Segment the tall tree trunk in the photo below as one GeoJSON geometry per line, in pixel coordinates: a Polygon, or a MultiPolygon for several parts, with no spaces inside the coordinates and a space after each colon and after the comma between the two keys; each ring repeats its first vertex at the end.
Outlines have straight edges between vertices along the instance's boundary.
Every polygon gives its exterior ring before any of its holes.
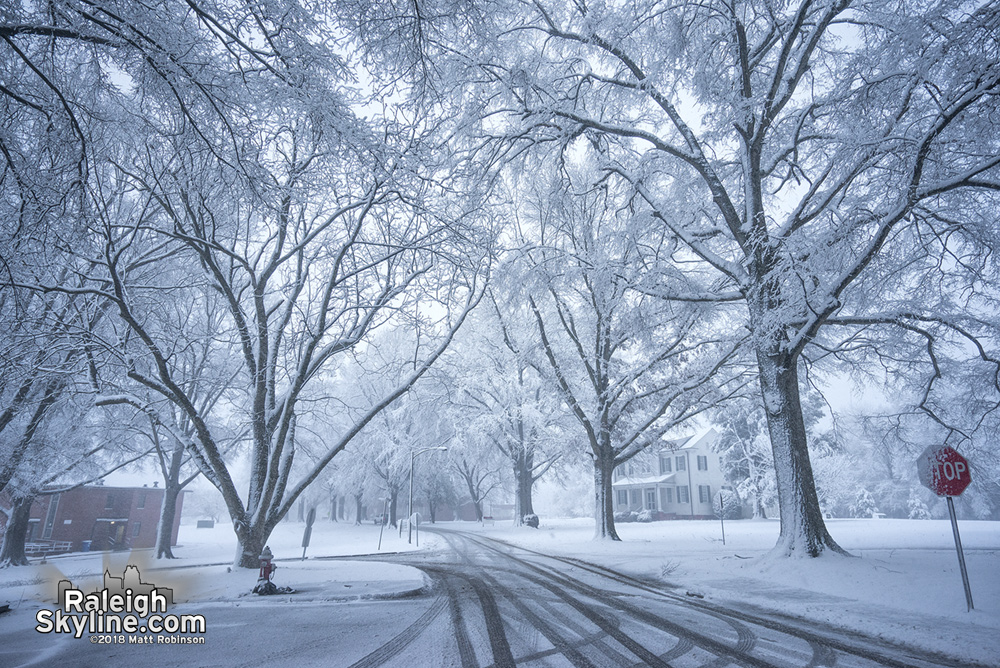
{"type": "Polygon", "coordinates": [[[54,380],[50,380],[45,387],[44,395],[35,408],[18,442],[0,467],[0,492],[7,486],[27,454],[30,446],[34,439],[35,434],[41,425],[49,408],[54,404],[62,389],[62,384],[54,380]]]}
{"type": "Polygon", "coordinates": [[[781,353],[768,354],[758,350],[757,355],[760,381],[774,458],[780,517],[780,535],[774,550],[786,556],[796,555],[817,557],[827,548],[842,554],[848,554],[831,537],[825,525],[818,500],[807,444],[807,437],[801,410],[797,368],[797,360],[781,353]]]}
{"type": "Polygon", "coordinates": [[[261,563],[259,557],[271,532],[271,528],[265,529],[261,527],[256,530],[247,527],[242,530],[237,530],[238,541],[235,566],[245,568],[259,568],[261,563]]]}
{"type": "Polygon", "coordinates": [[[389,506],[390,526],[397,527],[398,499],[398,490],[390,490],[390,501],[389,506]]]}
{"type": "Polygon", "coordinates": [[[25,566],[29,563],[25,554],[25,548],[26,536],[29,524],[31,506],[34,500],[34,496],[19,496],[13,498],[13,506],[11,516],[8,521],[2,544],[0,548],[0,568],[11,566],[25,566]]]}
{"type": "Polygon", "coordinates": [[[757,490],[754,491],[753,508],[753,519],[767,519],[766,507],[764,506],[762,494],[757,490]]]}
{"type": "Polygon", "coordinates": [[[157,529],[156,559],[175,559],[171,547],[174,521],[176,516],[176,505],[181,492],[181,486],[175,481],[168,481],[165,486],[159,521],[157,529]]]}
{"type": "Polygon", "coordinates": [[[484,517],[482,507],[482,499],[479,498],[478,491],[471,475],[467,475],[463,474],[463,478],[465,479],[471,499],[473,503],[477,522],[482,522],[484,517]]]}
{"type": "Polygon", "coordinates": [[[330,522],[337,522],[337,516],[338,510],[337,497],[336,493],[332,492],[330,496],[330,522]]]}
{"type": "Polygon", "coordinates": [[[156,558],[174,559],[171,547],[172,532],[176,511],[176,503],[181,491],[180,474],[185,452],[183,443],[177,440],[171,453],[170,462],[164,482],[164,494],[159,523],[157,529],[156,558]]]}
{"type": "Polygon", "coordinates": [[[357,493],[354,495],[355,503],[355,508],[356,512],[355,525],[358,526],[362,524],[362,519],[363,507],[362,505],[363,493],[357,493]]]}
{"type": "Polygon", "coordinates": [[[612,475],[614,468],[614,454],[603,454],[603,456],[595,456],[593,460],[594,470],[595,512],[595,539],[603,539],[617,541],[621,540],[616,531],[614,522],[613,505],[612,475]]]}
{"type": "MultiPolygon", "coordinates": [[[[754,460],[753,453],[748,452],[744,448],[744,453],[747,458],[749,479],[753,497],[753,519],[767,519],[766,511],[763,501],[763,489],[764,485],[763,478],[764,473],[760,471],[754,460]]],[[[747,435],[748,439],[753,437],[747,435]]]]}
{"type": "Polygon", "coordinates": [[[516,495],[515,520],[516,525],[521,525],[525,515],[534,514],[532,497],[533,481],[533,457],[529,454],[523,454],[514,461],[513,471],[515,480],[516,495]]]}

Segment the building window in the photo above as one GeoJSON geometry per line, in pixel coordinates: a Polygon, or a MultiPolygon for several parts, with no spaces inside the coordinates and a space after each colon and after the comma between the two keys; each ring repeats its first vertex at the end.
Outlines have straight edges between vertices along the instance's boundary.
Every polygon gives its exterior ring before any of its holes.
{"type": "Polygon", "coordinates": [[[659,457],[660,474],[671,473],[672,469],[671,461],[669,457],[659,457]]]}
{"type": "Polygon", "coordinates": [[[686,471],[686,460],[684,456],[678,456],[674,459],[676,459],[676,471],[686,471]]]}
{"type": "Polygon", "coordinates": [[[665,508],[669,504],[673,504],[673,488],[661,488],[661,506],[665,508]]]}
{"type": "Polygon", "coordinates": [[[140,533],[141,527],[141,522],[138,521],[134,523],[133,537],[138,537],[140,533]]]}
{"type": "Polygon", "coordinates": [[[628,505],[628,495],[626,490],[618,490],[617,494],[617,498],[619,507],[623,507],[628,505]]]}
{"type": "Polygon", "coordinates": [[[709,503],[711,500],[711,489],[709,485],[699,485],[699,503],[709,503]]]}
{"type": "Polygon", "coordinates": [[[631,490],[631,505],[636,506],[640,505],[640,491],[635,489],[631,490]]]}
{"type": "Polygon", "coordinates": [[[699,455],[697,458],[697,470],[708,471],[708,457],[699,455]]]}
{"type": "Polygon", "coordinates": [[[646,501],[645,506],[646,510],[657,510],[656,503],[656,489],[646,489],[646,501]]]}
{"type": "Polygon", "coordinates": [[[45,524],[43,529],[42,538],[47,539],[51,538],[53,530],[54,522],[59,502],[60,495],[58,494],[53,495],[48,508],[46,516],[45,524]]]}
{"type": "Polygon", "coordinates": [[[144,493],[140,494],[139,499],[137,506],[138,509],[144,509],[145,507],[146,500],[147,494],[144,493]]]}
{"type": "Polygon", "coordinates": [[[680,504],[689,503],[689,494],[687,486],[677,486],[677,502],[680,504]]]}
{"type": "Polygon", "coordinates": [[[106,499],[105,510],[113,509],[114,504],[114,492],[109,492],[106,499]]]}

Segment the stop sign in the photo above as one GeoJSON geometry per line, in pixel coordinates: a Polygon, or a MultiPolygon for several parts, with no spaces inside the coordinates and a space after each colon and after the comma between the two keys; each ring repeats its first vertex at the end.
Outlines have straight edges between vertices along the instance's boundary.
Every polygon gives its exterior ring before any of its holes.
{"type": "Polygon", "coordinates": [[[960,496],[971,482],[971,477],[968,462],[964,457],[950,446],[930,446],[918,457],[917,462],[918,475],[921,483],[933,491],[939,496],[960,496]]]}

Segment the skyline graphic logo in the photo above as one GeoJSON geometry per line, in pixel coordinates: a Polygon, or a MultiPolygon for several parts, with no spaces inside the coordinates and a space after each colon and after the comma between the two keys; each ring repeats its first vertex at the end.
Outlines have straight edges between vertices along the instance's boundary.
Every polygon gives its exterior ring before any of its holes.
{"type": "Polygon", "coordinates": [[[76,638],[81,638],[85,632],[90,634],[90,642],[96,644],[205,644],[206,621],[203,615],[184,615],[168,614],[168,607],[173,605],[173,590],[143,581],[138,567],[129,564],[120,577],[113,576],[106,568],[103,579],[103,588],[87,593],[76,587],[67,578],[58,582],[58,609],[41,609],[36,614],[36,631],[43,633],[71,634],[76,638]]]}

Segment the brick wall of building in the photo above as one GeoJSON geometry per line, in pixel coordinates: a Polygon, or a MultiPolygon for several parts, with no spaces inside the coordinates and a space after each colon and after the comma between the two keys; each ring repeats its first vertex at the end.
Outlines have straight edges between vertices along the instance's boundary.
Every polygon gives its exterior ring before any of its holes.
{"type": "MultiPolygon", "coordinates": [[[[146,548],[154,547],[164,492],[160,487],[115,487],[95,485],[76,488],[62,493],[42,495],[36,498],[32,506],[27,542],[71,542],[73,551],[81,551],[84,541],[91,541],[91,550],[146,548]]],[[[178,497],[171,541],[176,546],[183,503],[183,493],[178,497]]]]}

